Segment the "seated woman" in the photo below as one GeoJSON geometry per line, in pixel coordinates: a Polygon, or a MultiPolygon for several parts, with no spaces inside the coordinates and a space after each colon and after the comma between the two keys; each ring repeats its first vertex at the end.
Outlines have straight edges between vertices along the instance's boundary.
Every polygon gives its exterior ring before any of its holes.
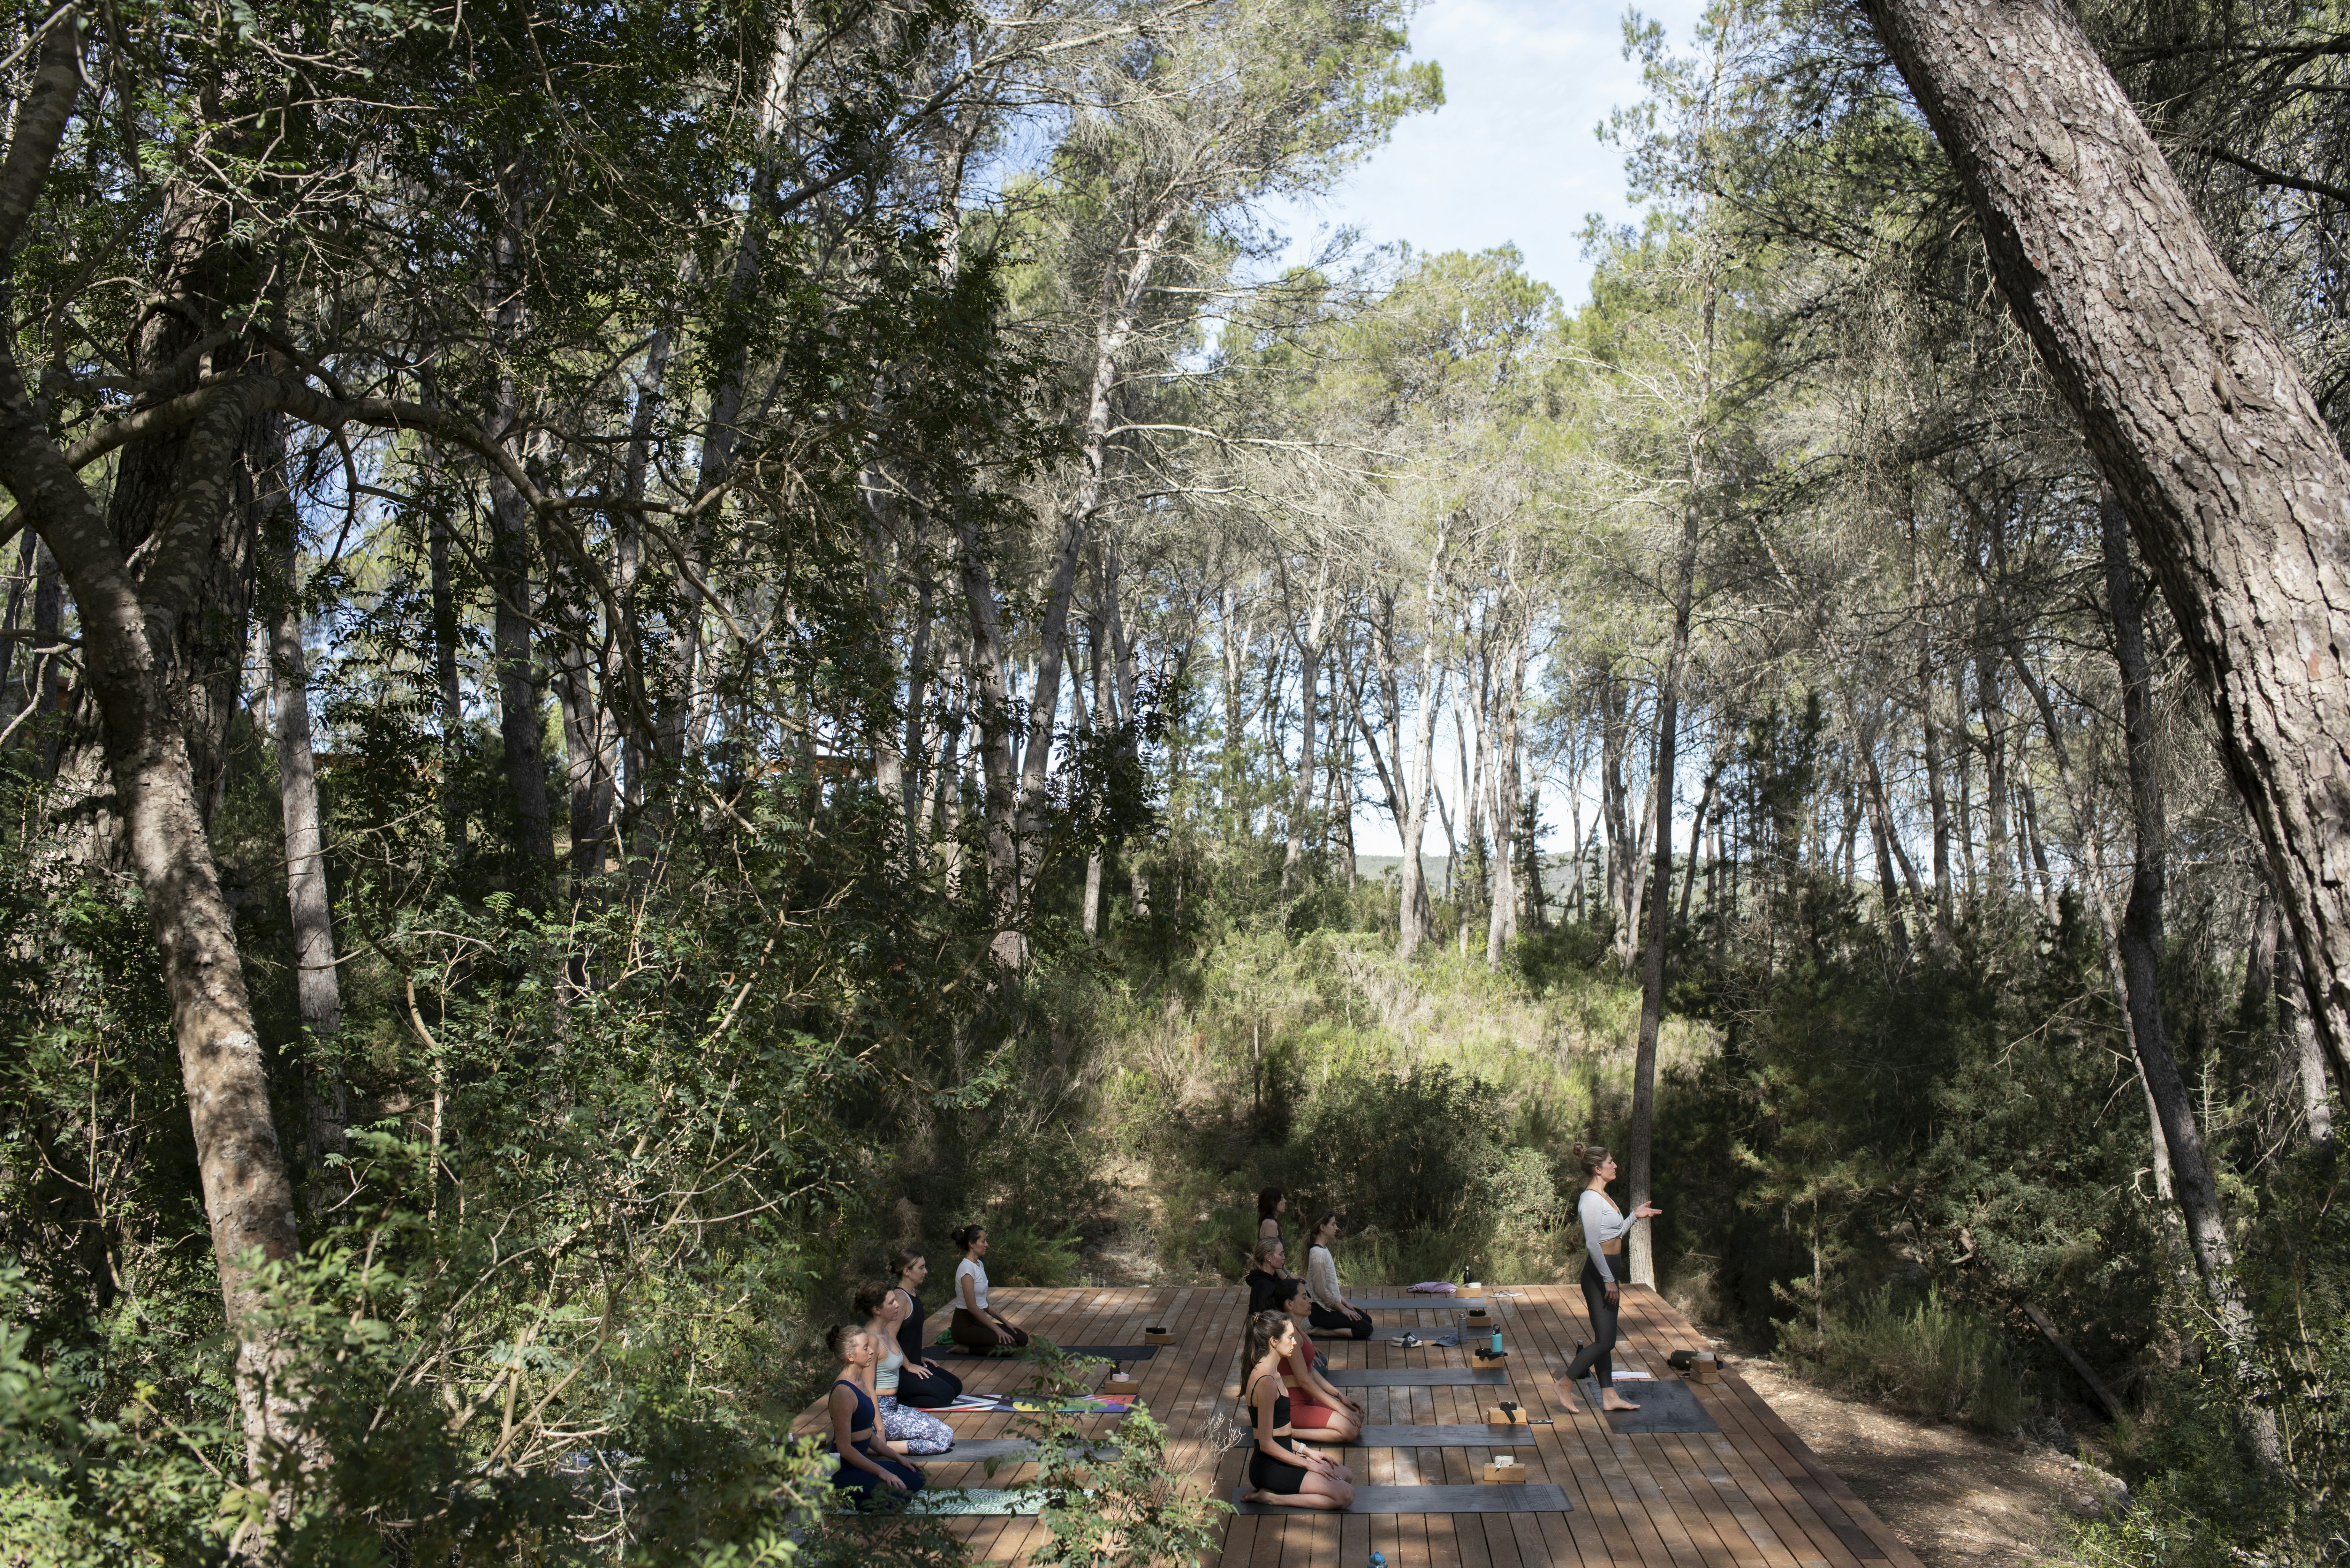
{"type": "Polygon", "coordinates": [[[1292,1419],[1301,1437],[1343,1444],[1360,1434],[1365,1412],[1361,1403],[1339,1390],[1322,1375],[1313,1343],[1305,1332],[1312,1303],[1305,1282],[1293,1281],[1291,1293],[1282,1308],[1294,1324],[1295,1345],[1284,1359],[1282,1376],[1292,1404],[1292,1419]]]}
{"type": "Polygon", "coordinates": [[[1244,1382],[1253,1442],[1247,1468],[1250,1489],[1246,1501],[1323,1511],[1342,1511],[1352,1505],[1354,1490],[1350,1476],[1342,1480],[1343,1467],[1294,1442],[1291,1398],[1284,1392],[1279,1367],[1295,1347],[1295,1331],[1284,1314],[1268,1312],[1253,1314],[1249,1322],[1244,1382]]]}
{"type": "Polygon", "coordinates": [[[1252,1253],[1250,1270],[1244,1279],[1251,1291],[1250,1312],[1278,1311],[1287,1293],[1286,1284],[1290,1278],[1285,1268],[1285,1247],[1278,1236],[1269,1239],[1261,1239],[1252,1253]]]}
{"type": "Polygon", "coordinates": [[[905,1299],[906,1315],[898,1324],[896,1339],[904,1360],[899,1377],[899,1402],[918,1410],[947,1407],[964,1391],[960,1377],[926,1356],[925,1312],[919,1293],[928,1275],[927,1258],[919,1251],[902,1250],[890,1255],[889,1265],[896,1280],[895,1291],[905,1299]]]}
{"type": "Polygon", "coordinates": [[[1280,1217],[1286,1211],[1287,1199],[1279,1187],[1267,1187],[1258,1193],[1260,1218],[1258,1241],[1281,1239],[1280,1217]]]}
{"type": "Polygon", "coordinates": [[[1367,1314],[1347,1303],[1343,1296],[1331,1249],[1338,1232],[1338,1215],[1327,1212],[1315,1222],[1307,1253],[1305,1279],[1314,1303],[1309,1321],[1313,1329],[1366,1341],[1373,1335],[1373,1324],[1367,1314]]]}
{"type": "Polygon", "coordinates": [[[879,1339],[884,1351],[873,1369],[873,1386],[885,1438],[900,1452],[921,1457],[944,1453],[954,1447],[954,1430],[940,1418],[902,1404],[899,1397],[906,1357],[898,1337],[907,1312],[905,1294],[886,1282],[876,1282],[859,1291],[854,1300],[854,1308],[866,1321],[866,1329],[879,1339]]]}
{"type": "Polygon", "coordinates": [[[880,1340],[859,1325],[837,1325],[827,1334],[827,1346],[842,1362],[829,1394],[827,1407],[831,1433],[827,1446],[838,1456],[839,1467],[832,1478],[833,1486],[858,1493],[859,1507],[869,1504],[877,1494],[919,1491],[925,1482],[921,1471],[889,1450],[879,1430],[876,1400],[867,1392],[865,1382],[880,1354],[880,1340]]]}
{"type": "Polygon", "coordinates": [[[972,1224],[950,1234],[963,1254],[955,1274],[957,1300],[949,1329],[954,1344],[969,1348],[990,1351],[999,1346],[1025,1347],[1030,1336],[990,1308],[988,1277],[983,1261],[989,1245],[984,1229],[972,1224]]]}

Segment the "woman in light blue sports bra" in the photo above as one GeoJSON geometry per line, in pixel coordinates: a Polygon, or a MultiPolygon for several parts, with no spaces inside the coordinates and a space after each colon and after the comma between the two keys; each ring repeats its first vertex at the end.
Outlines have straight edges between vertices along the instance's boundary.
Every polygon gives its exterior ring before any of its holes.
{"type": "Polygon", "coordinates": [[[1573,1151],[1588,1180],[1577,1204],[1588,1256],[1579,1278],[1593,1331],[1593,1341],[1582,1345],[1562,1379],[1560,1392],[1570,1412],[1581,1413],[1573,1393],[1575,1382],[1596,1368],[1603,1410],[1633,1410],[1639,1407],[1616,1393],[1613,1382],[1612,1350],[1617,1339],[1621,1287],[1614,1268],[1621,1260],[1622,1240],[1637,1220],[1660,1214],[1661,1210],[1644,1202],[1627,1217],[1607,1196],[1606,1187],[1617,1174],[1617,1163],[1607,1148],[1577,1143],[1573,1151]]]}

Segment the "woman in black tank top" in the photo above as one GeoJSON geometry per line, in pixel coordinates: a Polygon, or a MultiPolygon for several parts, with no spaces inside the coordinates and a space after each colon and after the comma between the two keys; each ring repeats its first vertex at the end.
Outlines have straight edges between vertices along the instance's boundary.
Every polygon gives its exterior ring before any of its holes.
{"type": "Polygon", "coordinates": [[[1295,1329],[1286,1313],[1263,1312],[1250,1317],[1244,1389],[1253,1444],[1249,1461],[1249,1501],[1324,1511],[1342,1511],[1350,1507],[1354,1497],[1351,1471],[1314,1451],[1296,1445],[1290,1428],[1290,1400],[1283,1390],[1279,1366],[1296,1347],[1295,1329]]]}

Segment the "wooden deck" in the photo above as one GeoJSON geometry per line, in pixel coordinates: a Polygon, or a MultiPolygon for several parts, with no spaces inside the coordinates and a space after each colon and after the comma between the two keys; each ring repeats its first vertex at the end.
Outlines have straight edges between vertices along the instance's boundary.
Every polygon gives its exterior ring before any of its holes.
{"type": "MultiPolygon", "coordinates": [[[[1492,1452],[1511,1452],[1531,1468],[1530,1480],[1557,1482],[1575,1505],[1565,1513],[1235,1516],[1227,1522],[1217,1568],[1364,1568],[1376,1550],[1395,1568],[1532,1568],[1539,1563],[1623,1568],[1920,1568],[1917,1559],[1734,1372],[1692,1391],[1721,1431],[1700,1436],[1615,1435],[1594,1411],[1567,1416],[1554,1377],[1588,1331],[1575,1286],[1529,1286],[1492,1299],[1510,1351],[1511,1386],[1362,1388],[1369,1424],[1478,1424],[1484,1407],[1507,1397],[1555,1424],[1489,1447],[1336,1450],[1364,1485],[1473,1484],[1492,1452]]],[[[1140,1344],[1146,1324],[1172,1324],[1179,1342],[1132,1366],[1143,1400],[1170,1432],[1170,1466],[1222,1498],[1240,1481],[1243,1453],[1217,1446],[1240,1399],[1238,1355],[1247,1293],[1237,1288],[998,1289],[993,1294],[1007,1318],[1063,1344],[1140,1344]]],[[[1404,1348],[1380,1342],[1409,1328],[1428,1336],[1454,1327],[1460,1309],[1448,1305],[1418,1313],[1374,1312],[1380,1341],[1319,1341],[1335,1369],[1466,1366],[1466,1349],[1404,1348]]],[[[1616,1363],[1669,1376],[1668,1353],[1705,1343],[1653,1291],[1627,1289],[1616,1363]]],[[[1019,1563],[1043,1533],[1035,1518],[983,1517],[953,1521],[983,1562],[1019,1563]]],[[[932,1486],[1013,1486],[1035,1470],[1001,1469],[994,1480],[951,1455],[920,1461],[932,1486]]],[[[945,1358],[974,1392],[1010,1390],[1026,1380],[1019,1362],[945,1358]]],[[[961,1438],[1003,1436],[1010,1416],[949,1415],[961,1438]]],[[[821,1406],[802,1414],[796,1430],[822,1430],[821,1406]]]]}

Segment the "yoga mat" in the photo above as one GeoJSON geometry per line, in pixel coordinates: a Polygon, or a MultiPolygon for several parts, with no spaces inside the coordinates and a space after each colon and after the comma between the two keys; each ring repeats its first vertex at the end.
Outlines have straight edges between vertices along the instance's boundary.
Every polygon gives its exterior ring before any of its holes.
{"type": "MultiPolygon", "coordinates": [[[[1066,1345],[1057,1347],[1064,1355],[1123,1362],[1151,1359],[1160,1347],[1150,1345],[1066,1345]]],[[[1016,1360],[1025,1354],[1025,1347],[1004,1346],[988,1350],[955,1345],[942,1351],[946,1355],[1016,1360]]]]}
{"type": "Polygon", "coordinates": [[[1324,1375],[1334,1386],[1369,1387],[1415,1386],[1443,1386],[1500,1385],[1508,1382],[1508,1369],[1500,1367],[1487,1369],[1439,1367],[1384,1370],[1367,1369],[1336,1369],[1324,1375]]]}
{"type": "MultiPolygon", "coordinates": [[[[1531,1428],[1523,1421],[1514,1428],[1501,1428],[1483,1425],[1377,1425],[1366,1427],[1347,1447],[1375,1449],[1398,1448],[1492,1447],[1508,1449],[1533,1441],[1534,1430],[1548,1431],[1551,1428],[1531,1428]]],[[[1311,1431],[1298,1428],[1297,1437],[1309,1442],[1314,1440],[1311,1431]]]]}
{"type": "Polygon", "coordinates": [[[997,1515],[1033,1515],[1041,1512],[1048,1494],[1040,1489],[926,1489],[905,1498],[901,1508],[889,1506],[887,1501],[861,1510],[852,1506],[838,1511],[877,1517],[997,1515]]]}
{"type": "Polygon", "coordinates": [[[930,1414],[979,1413],[998,1414],[1045,1411],[1123,1417],[1131,1413],[1134,1402],[1130,1397],[1070,1400],[1049,1404],[1032,1398],[1024,1399],[1006,1396],[987,1406],[955,1405],[930,1414]]]}
{"type": "MultiPolygon", "coordinates": [[[[1573,1511],[1573,1504],[1562,1488],[1554,1483],[1517,1482],[1482,1485],[1357,1486],[1354,1503],[1346,1512],[1356,1514],[1439,1514],[1573,1511]]],[[[1237,1512],[1244,1514],[1291,1514],[1310,1516],[1315,1511],[1243,1501],[1250,1489],[1236,1486],[1228,1499],[1237,1512]]]]}
{"type": "MultiPolygon", "coordinates": [[[[1033,1440],[1022,1438],[960,1439],[953,1449],[944,1454],[910,1457],[910,1462],[924,1466],[967,1462],[983,1462],[990,1459],[1030,1460],[1036,1446],[1033,1440]]],[[[1087,1457],[1115,1458],[1118,1451],[1115,1444],[1103,1441],[1092,1443],[1074,1443],[1066,1446],[1083,1450],[1087,1457]]]]}
{"type": "MultiPolygon", "coordinates": [[[[1636,1388],[1618,1388],[1619,1394],[1642,1407],[1638,1410],[1605,1412],[1611,1429],[1617,1434],[1708,1434],[1720,1432],[1718,1425],[1696,1399],[1688,1384],[1679,1381],[1660,1379],[1640,1383],[1636,1388]]],[[[1600,1394],[1596,1379],[1585,1378],[1578,1386],[1592,1408],[1597,1408],[1600,1394]]]]}
{"type": "Polygon", "coordinates": [[[1457,1297],[1427,1295],[1403,1298],[1348,1298],[1348,1305],[1366,1310],[1406,1310],[1465,1312],[1467,1306],[1457,1297]]]}

